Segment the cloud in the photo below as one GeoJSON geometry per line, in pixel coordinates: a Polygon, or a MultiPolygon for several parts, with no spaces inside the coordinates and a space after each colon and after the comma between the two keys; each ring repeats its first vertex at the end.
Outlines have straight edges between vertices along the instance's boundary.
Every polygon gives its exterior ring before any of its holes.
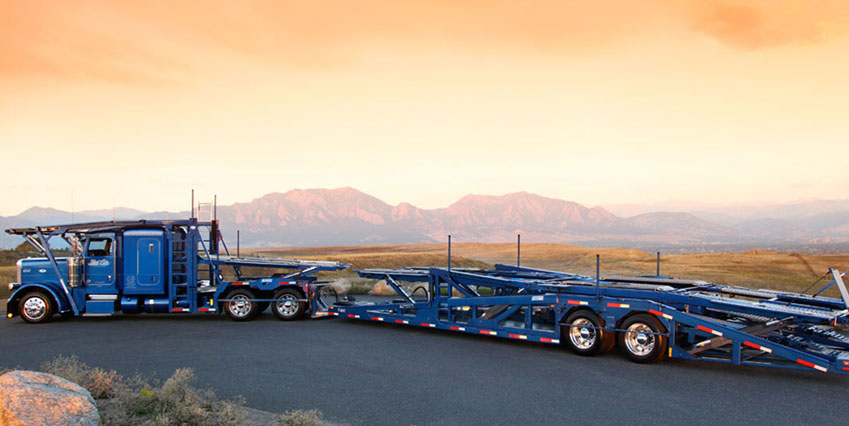
{"type": "Polygon", "coordinates": [[[731,46],[749,49],[826,42],[836,38],[845,37],[849,31],[849,2],[842,0],[813,0],[809,1],[789,0],[782,1],[772,0],[695,0],[683,5],[684,16],[688,19],[693,30],[703,33],[731,46]]]}
{"type": "Polygon", "coordinates": [[[233,60],[259,61],[280,66],[335,66],[358,56],[362,50],[390,46],[410,49],[431,48],[513,55],[567,55],[622,43],[654,33],[675,38],[694,33],[706,35],[736,49],[775,48],[790,44],[818,43],[847,35],[849,3],[844,0],[799,1],[795,0],[632,0],[566,1],[448,0],[270,1],[171,1],[124,2],[97,0],[70,2],[31,0],[0,3],[0,80],[46,77],[58,79],[88,79],[123,84],[165,84],[217,66],[216,61],[233,60]]]}

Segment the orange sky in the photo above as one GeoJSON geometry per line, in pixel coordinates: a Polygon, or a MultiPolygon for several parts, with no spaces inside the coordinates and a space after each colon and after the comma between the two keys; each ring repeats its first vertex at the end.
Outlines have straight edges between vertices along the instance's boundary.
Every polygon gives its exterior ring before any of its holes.
{"type": "Polygon", "coordinates": [[[677,200],[715,203],[780,202],[811,198],[849,198],[849,1],[708,0],[582,1],[260,1],[216,2],[21,1],[0,0],[0,156],[6,160],[0,187],[0,215],[13,215],[32,205],[71,209],[81,209],[126,206],[149,210],[185,210],[191,187],[205,200],[215,194],[226,204],[293,188],[353,186],[392,203],[407,201],[424,208],[443,207],[466,193],[500,194],[523,190],[590,204],[649,203],[677,200]]]}

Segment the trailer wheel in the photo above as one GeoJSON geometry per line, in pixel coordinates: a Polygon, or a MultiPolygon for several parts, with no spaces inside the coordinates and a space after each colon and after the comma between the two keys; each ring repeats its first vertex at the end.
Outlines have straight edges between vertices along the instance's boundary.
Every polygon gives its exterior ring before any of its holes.
{"type": "Polygon", "coordinates": [[[592,356],[604,352],[610,348],[613,337],[611,333],[601,329],[601,324],[599,318],[592,311],[584,310],[579,310],[568,316],[565,324],[561,326],[561,341],[565,342],[567,347],[576,354],[584,356],[592,356]]]}
{"type": "Polygon", "coordinates": [[[54,305],[51,297],[40,291],[31,291],[23,296],[19,301],[18,310],[23,319],[29,323],[43,323],[49,321],[54,312],[54,305]]]}
{"type": "Polygon", "coordinates": [[[253,302],[254,296],[252,292],[245,290],[236,290],[228,294],[227,298],[229,301],[225,302],[225,310],[228,316],[235,321],[248,321],[254,319],[259,313],[258,305],[257,302],[253,302]]]}
{"type": "Polygon", "coordinates": [[[306,307],[306,303],[300,300],[302,296],[297,290],[289,288],[284,288],[276,292],[274,296],[275,301],[272,304],[272,311],[279,319],[289,321],[299,319],[303,314],[306,307]]]}
{"type": "Polygon", "coordinates": [[[665,333],[666,331],[662,324],[653,316],[645,314],[638,314],[628,318],[622,323],[621,328],[627,330],[618,334],[618,343],[620,348],[630,360],[640,363],[649,363],[661,361],[666,358],[668,345],[668,337],[659,333],[665,333]]]}

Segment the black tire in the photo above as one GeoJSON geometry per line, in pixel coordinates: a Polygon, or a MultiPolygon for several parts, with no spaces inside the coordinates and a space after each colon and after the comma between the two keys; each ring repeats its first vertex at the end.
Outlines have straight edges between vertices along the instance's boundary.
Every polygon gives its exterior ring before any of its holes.
{"type": "Polygon", "coordinates": [[[25,321],[29,323],[44,323],[49,321],[55,312],[55,304],[52,297],[41,291],[32,291],[27,293],[19,300],[18,307],[18,312],[25,321]]]}
{"type": "Polygon", "coordinates": [[[561,326],[561,340],[573,353],[583,356],[591,356],[599,354],[609,350],[611,346],[610,342],[615,340],[613,334],[602,329],[601,323],[597,315],[591,311],[587,310],[578,310],[569,315],[566,320],[561,326]]]}
{"type": "Polygon", "coordinates": [[[668,345],[668,336],[660,334],[651,334],[654,333],[666,333],[666,329],[654,316],[646,314],[637,314],[626,319],[619,328],[630,331],[625,331],[618,333],[618,344],[623,353],[631,360],[638,363],[651,363],[661,361],[667,357],[668,345]]]}
{"type": "Polygon", "coordinates": [[[229,317],[235,321],[249,321],[253,319],[259,314],[258,303],[251,300],[251,299],[255,299],[255,295],[250,290],[234,290],[228,294],[226,298],[228,301],[224,302],[224,309],[229,317]]]}
{"type": "Polygon", "coordinates": [[[287,321],[296,320],[300,318],[305,313],[307,303],[301,300],[304,296],[298,291],[292,288],[285,288],[277,291],[274,296],[275,301],[271,304],[272,311],[277,318],[287,321]]]}

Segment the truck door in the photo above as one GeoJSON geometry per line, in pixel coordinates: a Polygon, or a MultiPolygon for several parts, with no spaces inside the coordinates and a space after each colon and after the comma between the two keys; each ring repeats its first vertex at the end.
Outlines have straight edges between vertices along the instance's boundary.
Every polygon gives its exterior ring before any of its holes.
{"type": "Polygon", "coordinates": [[[163,252],[165,245],[165,234],[164,230],[149,229],[125,231],[123,235],[123,274],[124,282],[123,295],[160,295],[166,293],[165,282],[167,277],[166,264],[166,258],[163,252]]]}
{"type": "Polygon", "coordinates": [[[112,294],[116,293],[115,282],[116,269],[114,252],[115,242],[113,236],[95,236],[88,239],[86,246],[85,266],[84,267],[85,283],[88,287],[88,293],[112,294]]]}

